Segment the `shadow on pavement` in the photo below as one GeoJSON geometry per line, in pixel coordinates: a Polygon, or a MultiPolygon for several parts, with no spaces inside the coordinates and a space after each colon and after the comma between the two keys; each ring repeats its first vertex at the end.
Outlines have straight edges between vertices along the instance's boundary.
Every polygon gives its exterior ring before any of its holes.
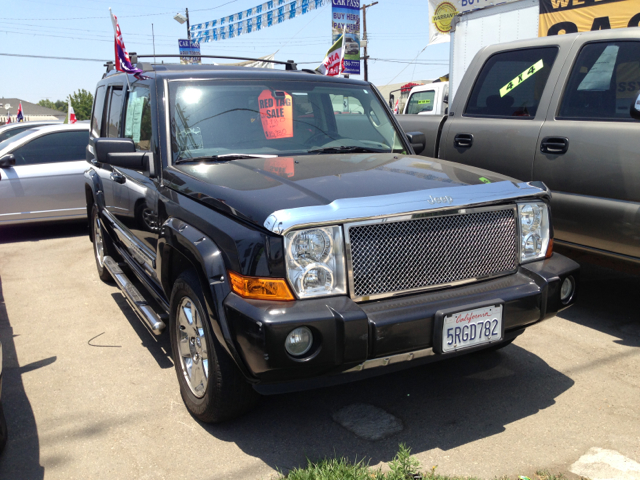
{"type": "Polygon", "coordinates": [[[21,367],[18,362],[14,341],[15,336],[8,317],[2,292],[2,282],[0,277],[0,338],[3,348],[3,381],[1,398],[8,426],[8,441],[5,449],[0,458],[0,478],[13,479],[36,480],[44,478],[44,469],[40,464],[40,455],[37,425],[31,405],[23,386],[22,374],[47,366],[56,361],[56,357],[49,358],[21,367]]]}
{"type": "Polygon", "coordinates": [[[30,224],[0,227],[0,244],[7,243],[37,241],[45,239],[64,238],[86,235],[88,241],[88,228],[86,220],[74,221],[30,224]]]}
{"type": "Polygon", "coordinates": [[[615,342],[622,345],[634,347],[640,347],[640,318],[637,305],[637,296],[640,291],[640,275],[618,269],[607,268],[599,264],[583,261],[581,265],[580,282],[575,305],[558,316],[578,324],[618,338],[615,342]]]}
{"type": "Polygon", "coordinates": [[[515,345],[511,345],[498,352],[478,353],[341,386],[284,395],[264,397],[256,410],[233,422],[220,425],[200,425],[203,429],[220,440],[236,443],[247,455],[257,457],[273,468],[285,471],[306,464],[306,458],[317,459],[325,456],[346,455],[352,460],[366,457],[374,464],[390,461],[396,454],[400,442],[409,446],[414,454],[437,448],[446,451],[503,432],[506,425],[526,418],[554,404],[557,397],[574,385],[573,380],[552,368],[537,356],[515,345]],[[371,404],[382,408],[401,419],[405,430],[386,439],[374,442],[360,439],[331,420],[333,412],[353,403],[371,404]]]}

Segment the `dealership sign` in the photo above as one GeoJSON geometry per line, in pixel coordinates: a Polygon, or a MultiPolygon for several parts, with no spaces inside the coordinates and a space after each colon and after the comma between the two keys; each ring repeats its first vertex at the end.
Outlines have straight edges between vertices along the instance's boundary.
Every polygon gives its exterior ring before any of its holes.
{"type": "Polygon", "coordinates": [[[180,64],[201,64],[201,53],[200,46],[199,42],[193,40],[183,39],[179,39],[179,51],[181,56],[180,59],[180,64]]]}
{"type": "Polygon", "coordinates": [[[344,61],[344,71],[341,73],[350,74],[360,74],[360,0],[332,0],[332,41],[333,45],[346,31],[343,51],[344,61]]]}
{"type": "Polygon", "coordinates": [[[441,43],[450,41],[450,33],[454,17],[459,14],[492,6],[497,4],[510,3],[518,0],[508,0],[504,1],[498,0],[429,0],[429,44],[441,43]]]}
{"type": "Polygon", "coordinates": [[[543,37],[552,35],[619,28],[634,27],[639,26],[640,20],[640,2],[634,0],[540,0],[539,36],[543,37]]]}

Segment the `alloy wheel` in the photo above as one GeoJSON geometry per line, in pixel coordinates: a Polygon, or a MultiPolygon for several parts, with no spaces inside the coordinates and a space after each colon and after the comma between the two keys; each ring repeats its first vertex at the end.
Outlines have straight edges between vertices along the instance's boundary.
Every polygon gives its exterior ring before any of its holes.
{"type": "Polygon", "coordinates": [[[103,267],[104,257],[104,243],[102,235],[102,231],[100,221],[97,215],[96,215],[93,222],[94,226],[93,232],[94,236],[94,246],[96,258],[100,267],[103,267]]]}
{"type": "Polygon", "coordinates": [[[185,296],[180,302],[176,315],[177,319],[176,323],[179,355],[181,368],[186,382],[194,396],[201,398],[205,395],[208,383],[208,355],[203,320],[193,300],[185,296]]]}

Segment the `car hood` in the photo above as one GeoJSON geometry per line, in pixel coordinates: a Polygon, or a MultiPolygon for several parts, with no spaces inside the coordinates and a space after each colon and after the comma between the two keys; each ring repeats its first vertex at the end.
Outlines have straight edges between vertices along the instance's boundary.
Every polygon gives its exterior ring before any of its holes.
{"type": "Polygon", "coordinates": [[[514,179],[480,169],[442,160],[398,154],[365,154],[306,155],[289,157],[247,159],[195,164],[185,164],[172,167],[165,171],[165,182],[173,189],[234,216],[238,216],[262,226],[271,213],[284,209],[310,206],[327,205],[338,199],[364,197],[497,182],[514,179]]]}

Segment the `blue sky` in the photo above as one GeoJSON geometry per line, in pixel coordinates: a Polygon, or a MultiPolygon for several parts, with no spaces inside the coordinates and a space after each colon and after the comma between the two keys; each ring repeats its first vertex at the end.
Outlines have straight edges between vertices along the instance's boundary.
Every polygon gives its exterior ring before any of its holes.
{"type": "MultiPolygon", "coordinates": [[[[152,24],[155,32],[155,48],[157,53],[178,54],[178,39],[186,37],[186,24],[182,25],[173,19],[174,14],[188,7],[192,24],[213,20],[257,5],[264,0],[191,0],[187,3],[164,0],[109,1],[99,0],[21,0],[2,2],[2,16],[0,20],[0,53],[6,54],[51,56],[113,60],[113,32],[109,17],[110,6],[118,18],[128,52],[153,53],[152,24]]],[[[369,56],[396,62],[373,60],[369,62],[369,80],[378,85],[438,77],[448,72],[449,43],[430,46],[422,51],[428,42],[428,0],[379,0],[378,4],[368,9],[369,56]],[[395,63],[401,61],[410,62],[417,57],[419,64],[395,63]]],[[[261,31],[222,41],[202,44],[202,54],[257,57],[277,52],[276,60],[292,59],[298,62],[311,62],[300,67],[315,68],[331,45],[331,5],[261,31]]],[[[46,98],[53,101],[66,98],[68,94],[82,88],[92,92],[105,70],[101,62],[57,60],[6,56],[0,55],[0,69],[3,79],[0,85],[0,97],[17,97],[33,102],[46,98]]]]}

